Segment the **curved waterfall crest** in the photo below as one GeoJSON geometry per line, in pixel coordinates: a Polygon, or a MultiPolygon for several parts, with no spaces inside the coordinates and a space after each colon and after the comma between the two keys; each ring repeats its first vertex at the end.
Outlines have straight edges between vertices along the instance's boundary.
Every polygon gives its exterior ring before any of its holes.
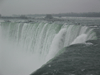
{"type": "MultiPolygon", "coordinates": [[[[27,70],[31,67],[32,70],[31,70],[27,73],[25,74],[32,73],[30,71],[32,71],[33,71],[33,65],[34,67],[35,66],[34,70],[35,70],[42,65],[51,59],[55,57],[58,52],[63,48],[68,46],[72,44],[81,43],[85,43],[85,41],[89,40],[93,40],[97,39],[96,34],[93,30],[94,29],[89,28],[85,26],[77,25],[66,25],[68,24],[61,25],[54,23],[43,23],[45,22],[37,23],[10,23],[2,22],[0,25],[0,40],[2,40],[2,42],[0,44],[3,43],[4,46],[1,47],[3,52],[2,55],[3,57],[5,54],[5,59],[3,60],[5,63],[5,64],[1,63],[3,68],[6,70],[8,69],[6,68],[12,65],[13,64],[14,66],[15,64],[19,66],[14,67],[17,68],[21,67],[18,65],[20,64],[24,66],[27,66],[21,63],[28,61],[26,62],[28,63],[27,65],[30,64],[30,65],[27,69],[27,70]],[[15,54],[16,56],[19,52],[19,55],[17,59],[18,61],[22,60],[22,56],[23,58],[23,62],[13,62],[17,60],[15,59],[14,59],[10,56],[16,57],[15,54]],[[8,64],[5,61],[7,61],[8,62],[10,59],[12,64],[11,64],[7,65],[8,64]],[[34,60],[35,57],[36,61],[35,61],[34,66],[32,60],[34,60]],[[40,65],[36,65],[37,63],[41,63],[40,65]],[[9,53],[8,55],[6,52],[6,50],[9,53]],[[30,56],[28,57],[26,59],[26,56],[30,56]],[[9,58],[6,60],[6,57],[9,58]],[[6,49],[8,48],[9,50],[6,49]],[[30,63],[31,61],[32,63],[30,63]],[[5,66],[6,64],[7,66],[5,66]]],[[[11,71],[13,71],[12,67],[11,66],[11,71]]],[[[15,75],[13,72],[12,75],[15,75]]],[[[16,70],[15,68],[14,70],[16,70]]]]}
{"type": "Polygon", "coordinates": [[[85,26],[75,25],[67,25],[65,24],[61,26],[62,25],[58,25],[54,23],[53,24],[45,23],[41,22],[43,23],[32,23],[34,24],[28,23],[8,23],[6,26],[6,23],[1,23],[2,33],[3,31],[3,38],[4,38],[9,41],[10,41],[15,44],[16,41],[17,45],[19,45],[24,48],[24,50],[28,51],[32,51],[34,54],[34,52],[42,54],[46,56],[48,56],[46,55],[54,49],[52,48],[56,49],[55,48],[57,45],[60,47],[57,48],[57,49],[60,48],[59,49],[63,47],[69,46],[69,45],[74,43],[75,45],[75,41],[77,44],[77,40],[74,40],[80,38],[78,37],[83,37],[82,41],[84,42],[88,40],[92,40],[97,38],[96,35],[96,33],[92,30],[94,29],[91,29],[85,26]],[[63,45],[61,46],[60,46],[59,45],[63,45]],[[53,47],[54,45],[55,47],[53,47]],[[59,41],[59,44],[58,43],[59,41]]]}

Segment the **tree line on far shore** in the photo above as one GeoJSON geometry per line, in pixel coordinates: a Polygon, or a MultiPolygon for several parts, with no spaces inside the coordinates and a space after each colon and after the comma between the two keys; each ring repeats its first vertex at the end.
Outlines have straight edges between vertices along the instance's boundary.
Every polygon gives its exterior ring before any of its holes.
{"type": "Polygon", "coordinates": [[[66,16],[67,17],[100,17],[100,12],[89,12],[87,13],[65,13],[57,14],[53,14],[53,16],[57,16],[62,17],[66,16]]]}
{"type": "Polygon", "coordinates": [[[58,17],[100,17],[100,12],[94,12],[80,13],[75,13],[71,12],[73,13],[66,13],[52,14],[28,14],[24,15],[26,14],[22,15],[18,15],[6,16],[2,16],[0,13],[0,17],[3,18],[8,18],[6,17],[11,18],[13,17],[14,19],[15,17],[18,18],[25,18],[25,20],[28,16],[28,18],[31,17],[29,18],[34,17],[47,16],[47,15],[51,16],[50,15],[58,17]]]}
{"type": "Polygon", "coordinates": [[[81,13],[75,13],[71,12],[73,13],[65,13],[53,14],[30,14],[26,16],[35,16],[33,17],[38,16],[43,16],[50,15],[58,17],[100,17],[100,12],[93,12],[81,13]]]}

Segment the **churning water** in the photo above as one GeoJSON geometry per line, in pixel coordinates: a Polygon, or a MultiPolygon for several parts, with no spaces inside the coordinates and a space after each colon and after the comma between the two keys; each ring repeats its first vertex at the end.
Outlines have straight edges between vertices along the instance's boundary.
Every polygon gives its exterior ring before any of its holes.
{"type": "Polygon", "coordinates": [[[48,61],[56,56],[57,53],[63,48],[68,46],[72,44],[81,43],[85,43],[85,41],[90,40],[92,40],[97,39],[96,34],[93,30],[85,26],[77,25],[69,25],[63,24],[65,25],[61,25],[54,23],[46,23],[42,22],[38,23],[22,23],[2,22],[0,25],[0,75],[28,75],[32,73],[34,71],[40,67],[48,61]]]}

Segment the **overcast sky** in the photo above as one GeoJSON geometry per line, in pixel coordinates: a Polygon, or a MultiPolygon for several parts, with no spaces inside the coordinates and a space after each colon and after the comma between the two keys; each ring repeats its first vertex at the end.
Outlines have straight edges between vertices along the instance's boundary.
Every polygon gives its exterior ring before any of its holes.
{"type": "Polygon", "coordinates": [[[45,14],[56,13],[60,13],[75,12],[100,12],[100,0],[0,0],[0,14],[2,15],[6,15],[21,14],[45,14]]]}

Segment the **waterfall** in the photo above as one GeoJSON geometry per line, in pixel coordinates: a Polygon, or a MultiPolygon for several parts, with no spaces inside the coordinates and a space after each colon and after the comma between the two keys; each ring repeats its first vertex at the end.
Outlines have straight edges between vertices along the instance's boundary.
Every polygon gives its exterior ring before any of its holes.
{"type": "Polygon", "coordinates": [[[78,36],[71,44],[83,43],[87,43],[86,42],[87,35],[86,34],[82,34],[78,36]]]}
{"type": "Polygon", "coordinates": [[[72,44],[84,42],[88,40],[93,40],[97,39],[96,34],[93,30],[85,26],[75,25],[69,25],[63,24],[65,25],[61,25],[54,23],[43,23],[45,22],[37,23],[16,23],[8,22],[10,23],[4,22],[3,21],[0,25],[0,46],[1,56],[0,61],[1,59],[0,72],[4,75],[28,75],[32,72],[36,70],[36,69],[40,67],[44,64],[49,60],[55,57],[58,52],[64,47],[66,47],[72,44]],[[82,39],[84,40],[81,40],[82,39]]]}

